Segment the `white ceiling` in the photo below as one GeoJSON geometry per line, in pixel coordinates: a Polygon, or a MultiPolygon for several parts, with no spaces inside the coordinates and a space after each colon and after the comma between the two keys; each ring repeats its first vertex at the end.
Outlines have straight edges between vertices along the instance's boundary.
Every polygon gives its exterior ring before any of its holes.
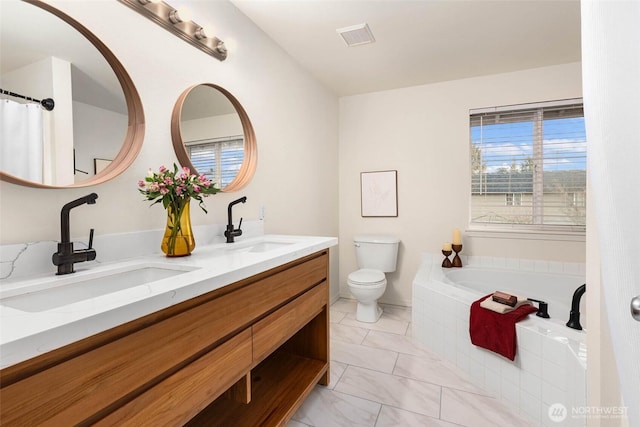
{"type": "Polygon", "coordinates": [[[575,0],[369,0],[230,0],[239,9],[322,83],[339,96],[356,94],[571,62],[580,61],[580,2],[575,0]],[[375,43],[347,48],[336,29],[367,22],[376,39],[375,43]]]}

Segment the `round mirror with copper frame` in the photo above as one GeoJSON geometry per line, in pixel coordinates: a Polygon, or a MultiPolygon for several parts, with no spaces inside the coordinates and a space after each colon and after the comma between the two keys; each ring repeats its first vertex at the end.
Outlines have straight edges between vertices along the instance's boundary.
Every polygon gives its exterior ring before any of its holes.
{"type": "Polygon", "coordinates": [[[174,107],[171,123],[171,132],[174,149],[181,166],[189,168],[193,173],[208,175],[224,192],[232,192],[240,190],[248,184],[253,176],[257,165],[257,148],[255,134],[248,115],[238,100],[228,90],[209,82],[188,87],[179,97],[174,107]],[[242,157],[241,164],[237,165],[237,173],[229,180],[220,185],[220,180],[209,176],[210,170],[198,170],[191,158],[187,146],[193,147],[194,139],[205,144],[216,144],[211,141],[225,141],[242,138],[242,157]],[[193,132],[185,132],[187,127],[198,121],[198,129],[196,138],[193,132]],[[237,120],[237,126],[228,126],[229,116],[231,121],[237,120]],[[230,129],[238,130],[226,130],[219,129],[223,123],[230,129]]]}
{"type": "Polygon", "coordinates": [[[0,170],[0,180],[20,185],[38,188],[64,188],[85,187],[103,183],[117,176],[126,170],[133,162],[141,150],[145,129],[145,119],[141,99],[130,77],[124,67],[104,43],[80,23],[56,8],[39,0],[23,0],[24,2],[46,11],[54,17],[68,24],[87,40],[91,43],[112,69],[122,89],[127,109],[127,124],[124,133],[124,140],[121,147],[115,156],[99,171],[92,176],[82,181],[63,185],[54,183],[50,184],[29,180],[0,170]]]}

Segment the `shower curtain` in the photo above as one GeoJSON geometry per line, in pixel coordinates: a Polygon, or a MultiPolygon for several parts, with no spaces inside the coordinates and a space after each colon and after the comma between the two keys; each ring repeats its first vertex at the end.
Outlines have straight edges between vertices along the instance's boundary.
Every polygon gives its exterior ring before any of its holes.
{"type": "Polygon", "coordinates": [[[630,426],[640,427],[640,324],[631,317],[630,303],[632,298],[640,294],[640,187],[638,168],[640,162],[640,131],[638,127],[640,116],[640,2],[628,1],[601,1],[587,0],[581,2],[583,93],[588,146],[588,167],[599,243],[602,290],[617,367],[623,401],[630,426]]]}
{"type": "Polygon", "coordinates": [[[42,182],[43,176],[43,113],[39,104],[22,104],[9,100],[0,100],[0,162],[1,170],[8,173],[31,181],[42,182]]]}

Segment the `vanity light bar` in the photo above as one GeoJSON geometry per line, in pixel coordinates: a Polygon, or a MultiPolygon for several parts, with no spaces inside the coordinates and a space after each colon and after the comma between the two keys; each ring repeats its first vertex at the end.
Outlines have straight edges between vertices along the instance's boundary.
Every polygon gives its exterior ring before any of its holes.
{"type": "Polygon", "coordinates": [[[223,41],[215,37],[208,37],[202,27],[189,19],[183,19],[179,11],[163,1],[153,0],[117,0],[140,13],[194,46],[223,62],[227,57],[227,49],[223,41]]]}

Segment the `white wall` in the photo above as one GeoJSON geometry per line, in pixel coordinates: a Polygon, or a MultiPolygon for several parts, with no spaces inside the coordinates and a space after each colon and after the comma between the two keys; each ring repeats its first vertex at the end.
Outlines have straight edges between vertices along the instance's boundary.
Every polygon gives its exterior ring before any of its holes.
{"type": "MultiPolygon", "coordinates": [[[[586,301],[587,339],[588,358],[587,369],[587,406],[605,408],[622,406],[620,391],[619,376],[612,374],[618,371],[612,344],[604,297],[604,291],[601,279],[599,244],[596,226],[593,198],[589,198],[587,215],[586,282],[588,286],[588,291],[585,295],[586,301]]],[[[615,427],[628,425],[627,420],[621,419],[604,419],[597,417],[587,419],[587,427],[615,427]]],[[[589,193],[592,188],[588,188],[589,193]]]]}
{"type": "Polygon", "coordinates": [[[75,156],[75,168],[89,173],[76,172],[75,177],[75,182],[81,182],[95,175],[94,170],[94,158],[112,160],[117,155],[124,139],[128,123],[128,117],[117,112],[80,102],[73,101],[73,129],[75,156]]]}
{"type": "MultiPolygon", "coordinates": [[[[420,252],[440,252],[443,242],[451,242],[453,228],[465,229],[468,223],[469,189],[469,109],[568,98],[581,97],[581,63],[563,65],[413,87],[340,98],[340,238],[343,248],[340,255],[340,295],[349,296],[345,277],[356,268],[355,254],[349,244],[355,234],[376,233],[396,234],[402,241],[397,272],[388,275],[389,284],[382,302],[410,305],[412,280],[418,266],[420,252]],[[360,214],[360,172],[377,170],[398,170],[398,218],[362,218],[360,214]]],[[[551,260],[570,262],[585,262],[585,241],[520,240],[472,237],[463,232],[463,254],[551,260]]]]}
{"type": "Polygon", "coordinates": [[[242,123],[237,114],[225,114],[197,119],[181,121],[181,135],[184,142],[198,141],[202,140],[218,138],[226,138],[243,134],[242,123]]]}
{"type": "Polygon", "coordinates": [[[248,197],[247,203],[236,207],[234,214],[249,219],[257,219],[261,206],[265,207],[265,232],[270,233],[309,234],[336,236],[338,231],[338,175],[337,171],[338,105],[337,97],[323,87],[291,59],[229,2],[188,2],[196,22],[212,22],[218,35],[231,46],[228,60],[221,62],[193,47],[124,5],[115,1],[57,1],[48,2],[82,23],[108,46],[129,73],[141,97],[146,121],[144,145],[137,159],[127,172],[107,183],[84,189],[42,190],[0,182],[0,244],[60,239],[59,211],[64,203],[94,191],[100,196],[96,205],[79,207],[71,214],[72,236],[85,236],[93,226],[96,234],[163,228],[166,214],[158,205],[150,208],[137,191],[137,182],[149,169],[177,162],[171,143],[170,122],[174,102],[186,88],[198,83],[211,82],[226,88],[242,103],[253,123],[258,145],[258,167],[253,181],[240,193],[218,194],[206,200],[209,215],[193,208],[192,217],[194,224],[225,223],[227,203],[243,195],[248,197]]]}

